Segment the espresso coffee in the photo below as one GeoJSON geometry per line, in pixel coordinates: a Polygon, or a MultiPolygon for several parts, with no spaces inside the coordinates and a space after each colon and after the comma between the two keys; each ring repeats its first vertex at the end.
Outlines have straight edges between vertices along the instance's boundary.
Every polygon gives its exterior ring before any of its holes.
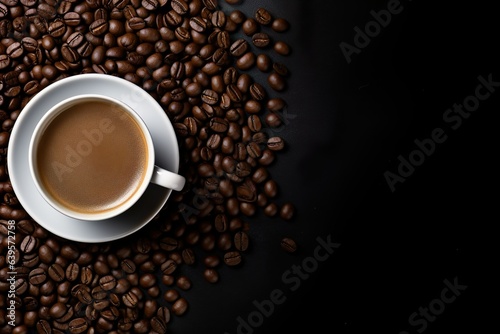
{"type": "Polygon", "coordinates": [[[46,191],[56,202],[70,210],[87,214],[104,213],[120,206],[136,193],[143,181],[147,169],[148,157],[148,148],[146,139],[137,121],[120,106],[109,101],[96,99],[80,101],[68,107],[53,118],[41,135],[36,153],[36,169],[42,184],[46,191]]]}

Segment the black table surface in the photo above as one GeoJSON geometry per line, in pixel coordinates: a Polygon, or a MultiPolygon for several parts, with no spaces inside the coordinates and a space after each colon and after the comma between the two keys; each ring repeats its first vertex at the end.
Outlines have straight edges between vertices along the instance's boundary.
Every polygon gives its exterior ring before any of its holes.
{"type": "Polygon", "coordinates": [[[175,319],[169,328],[172,333],[262,333],[305,332],[350,333],[378,332],[391,333],[453,333],[471,329],[480,333],[493,324],[498,313],[487,302],[497,302],[493,277],[496,213],[498,160],[496,156],[498,124],[491,119],[498,111],[500,88],[498,21],[492,4],[484,5],[453,1],[439,5],[430,1],[365,1],[275,0],[271,1],[245,1],[236,8],[250,14],[261,5],[290,21],[292,27],[282,38],[292,46],[293,53],[283,61],[291,71],[288,90],[281,95],[288,101],[286,126],[279,130],[288,147],[269,171],[280,186],[278,201],[293,201],[298,213],[291,223],[259,216],[250,220],[253,246],[242,268],[222,268],[220,283],[212,286],[193,273],[196,288],[187,292],[191,310],[181,319],[175,319]],[[291,256],[278,248],[282,236],[294,237],[300,245],[298,253],[291,256]],[[453,106],[466,103],[468,108],[461,116],[453,106]],[[427,143],[427,153],[416,143],[427,143]],[[411,158],[416,167],[405,166],[411,158]]]}

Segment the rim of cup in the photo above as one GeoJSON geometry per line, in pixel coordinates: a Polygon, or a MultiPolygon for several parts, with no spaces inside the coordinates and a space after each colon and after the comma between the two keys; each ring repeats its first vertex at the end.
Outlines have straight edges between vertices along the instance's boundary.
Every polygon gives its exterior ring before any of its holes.
{"type": "Polygon", "coordinates": [[[148,127],[139,115],[129,106],[123,102],[108,96],[97,94],[81,94],[63,100],[51,107],[42,117],[36,126],[32,137],[29,144],[29,166],[30,174],[39,193],[48,204],[61,213],[71,218],[87,221],[95,221],[108,219],[120,215],[132,207],[143,195],[150,183],[153,172],[155,160],[155,155],[153,142],[148,127]],[[98,100],[114,103],[127,112],[136,122],[140,128],[144,136],[148,150],[147,165],[143,179],[139,187],[132,196],[116,208],[97,213],[86,213],[73,210],[62,205],[44,190],[44,186],[40,183],[39,174],[36,165],[36,154],[39,140],[44,133],[45,130],[56,117],[65,111],[70,107],[80,102],[98,100]]]}

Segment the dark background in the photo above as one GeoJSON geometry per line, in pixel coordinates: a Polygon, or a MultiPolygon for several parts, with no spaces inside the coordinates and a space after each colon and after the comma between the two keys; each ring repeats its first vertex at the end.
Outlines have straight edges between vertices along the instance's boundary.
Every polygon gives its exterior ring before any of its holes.
{"type": "MultiPolygon", "coordinates": [[[[288,33],[278,36],[293,45],[291,57],[281,59],[290,69],[289,88],[282,96],[288,101],[288,114],[292,116],[280,134],[286,140],[288,148],[271,168],[272,177],[281,185],[278,201],[293,201],[298,212],[292,223],[258,216],[250,220],[253,246],[240,269],[221,269],[221,283],[211,286],[193,272],[194,289],[185,293],[190,303],[190,311],[181,319],[174,319],[169,329],[173,333],[280,333],[293,332],[363,333],[368,332],[399,333],[403,331],[433,333],[482,332],[494,325],[498,312],[498,292],[493,272],[498,263],[493,250],[498,243],[494,228],[497,223],[498,127],[492,116],[499,111],[500,91],[493,94],[455,131],[442,120],[445,111],[474,93],[480,75],[500,82],[497,13],[491,4],[463,2],[400,1],[404,9],[348,63],[338,47],[341,42],[353,44],[356,26],[364,30],[365,23],[374,20],[369,11],[386,9],[389,1],[301,1],[295,0],[247,1],[236,7],[249,14],[260,6],[288,19],[292,27],[288,33]],[[384,171],[397,172],[399,155],[407,157],[416,147],[413,141],[427,139],[435,128],[443,128],[448,136],[446,142],[437,145],[434,153],[392,192],[384,179],[384,171]],[[318,237],[327,238],[342,245],[306,279],[300,281],[300,289],[292,291],[281,275],[313,254],[318,237]],[[408,317],[441,296],[446,278],[452,283],[455,277],[466,290],[425,328],[410,325],[408,317]],[[253,302],[267,300],[276,288],[283,292],[286,300],[258,325],[238,331],[238,318],[246,319],[257,310],[253,302]],[[291,236],[299,242],[299,253],[290,256],[279,249],[282,236],[291,236]]],[[[232,10],[222,0],[223,10],[232,10]]]]}

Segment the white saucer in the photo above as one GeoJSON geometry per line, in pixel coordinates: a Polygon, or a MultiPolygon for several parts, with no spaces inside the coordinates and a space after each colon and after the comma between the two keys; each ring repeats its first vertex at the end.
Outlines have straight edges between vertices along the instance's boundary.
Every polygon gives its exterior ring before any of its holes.
{"type": "Polygon", "coordinates": [[[134,206],[120,215],[111,219],[91,222],[70,218],[56,210],[46,202],[37,190],[30,176],[28,160],[28,148],[33,131],[37,123],[45,113],[55,104],[67,98],[80,94],[99,94],[113,97],[125,103],[138,112],[150,131],[156,151],[156,159],[155,164],[173,172],[178,172],[179,162],[179,150],[173,126],[161,106],[146,91],[132,83],[117,77],[101,74],[80,74],[63,79],[48,86],[34,97],[25,107],[20,114],[14,125],[9,142],[7,161],[10,179],[14,190],[22,206],[33,219],[47,230],[57,235],[70,240],[82,242],[103,242],[115,240],[134,233],[152,220],[165,204],[172,191],[154,184],[150,184],[143,196],[134,206]]]}

